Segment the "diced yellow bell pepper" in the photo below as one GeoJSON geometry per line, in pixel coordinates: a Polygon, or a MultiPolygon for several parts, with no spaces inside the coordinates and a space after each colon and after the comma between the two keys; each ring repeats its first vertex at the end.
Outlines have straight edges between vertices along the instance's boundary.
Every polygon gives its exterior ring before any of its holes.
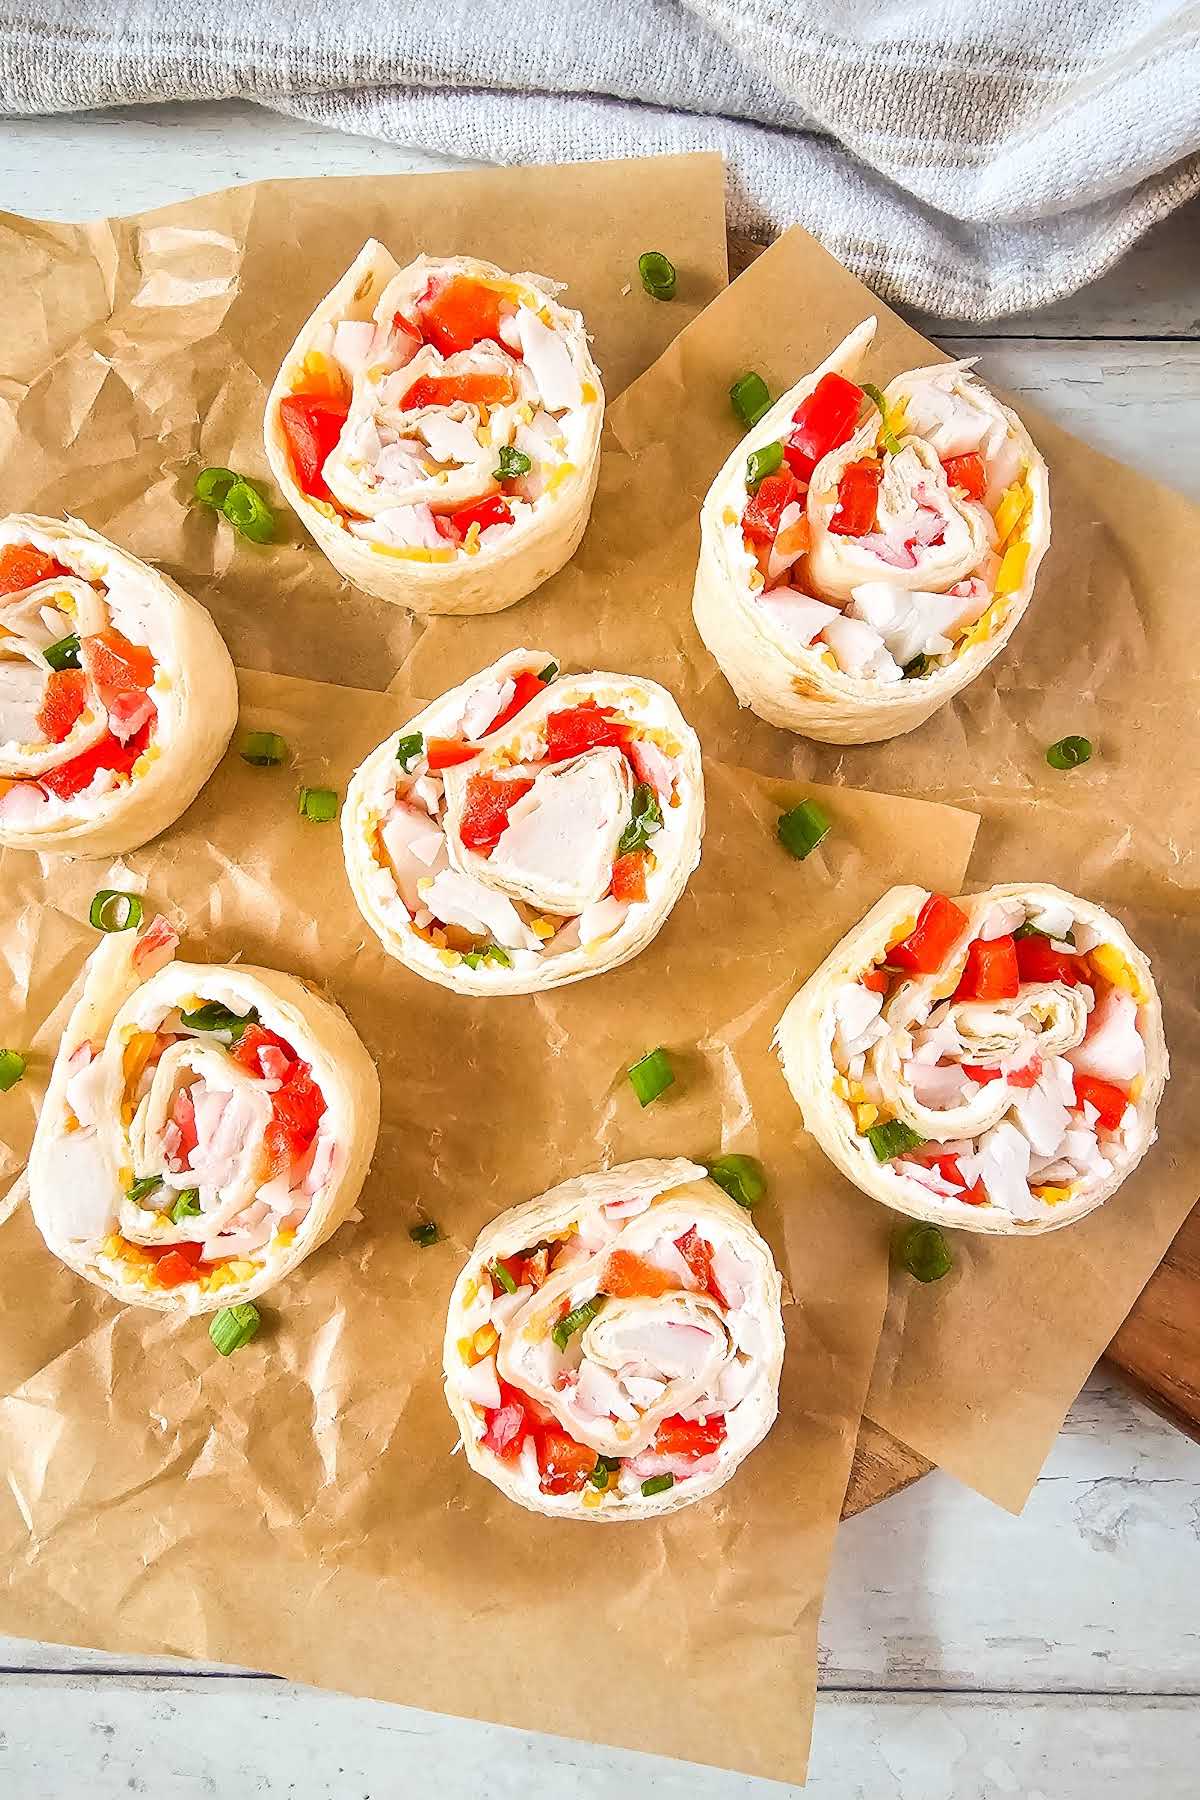
{"type": "Polygon", "coordinates": [[[1004,553],[996,581],[996,593],[998,597],[1011,593],[1020,588],[1024,580],[1030,549],[1029,542],[1024,540],[1011,543],[1004,553]]]}
{"type": "Polygon", "coordinates": [[[1050,1205],[1057,1205],[1070,1198],[1075,1190],[1073,1187],[1043,1186],[1032,1188],[1033,1193],[1050,1205]]]}
{"type": "Polygon", "coordinates": [[[1100,974],[1113,985],[1130,993],[1139,1003],[1143,1003],[1148,997],[1139,978],[1122,953],[1113,945],[1105,943],[1097,946],[1090,952],[1092,964],[1100,974]]]}
{"type": "Polygon", "coordinates": [[[994,517],[998,545],[1002,546],[1016,527],[1025,511],[1028,497],[1024,486],[1015,485],[1006,489],[997,507],[994,517]]]}
{"type": "Polygon", "coordinates": [[[495,1327],[490,1323],[479,1328],[474,1334],[472,1341],[473,1347],[479,1360],[486,1357],[494,1350],[498,1341],[498,1333],[495,1327]]]}

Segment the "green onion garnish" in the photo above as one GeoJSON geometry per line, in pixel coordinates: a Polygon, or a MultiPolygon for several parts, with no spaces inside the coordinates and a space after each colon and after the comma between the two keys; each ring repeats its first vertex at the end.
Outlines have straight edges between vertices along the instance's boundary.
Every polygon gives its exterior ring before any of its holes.
{"type": "Polygon", "coordinates": [[[170,1216],[173,1222],[180,1223],[186,1218],[199,1215],[201,1209],[198,1189],[192,1188],[179,1191],[176,1201],[171,1209],[170,1216]]]}
{"type": "Polygon", "coordinates": [[[902,674],[904,679],[918,679],[925,675],[932,665],[931,659],[922,652],[915,657],[903,667],[902,674]]]}
{"type": "Polygon", "coordinates": [[[190,1030],[230,1034],[231,1042],[237,1043],[249,1025],[259,1023],[259,1016],[256,1009],[251,1007],[245,1015],[238,1015],[219,1002],[209,1001],[192,1012],[180,1011],[181,1025],[190,1030]]]}
{"type": "Polygon", "coordinates": [[[153,1193],[163,1185],[163,1177],[159,1174],[135,1179],[127,1190],[127,1198],[134,1203],[139,1203],[153,1193]]]}
{"type": "Polygon", "coordinates": [[[27,1067],[26,1058],[20,1053],[11,1049],[0,1049],[0,1092],[8,1092],[22,1079],[27,1067]]]}
{"type": "Polygon", "coordinates": [[[929,1283],[942,1278],[953,1267],[953,1258],[941,1229],[934,1224],[918,1223],[905,1230],[897,1245],[897,1254],[900,1264],[920,1282],[929,1283]]]}
{"type": "Polygon", "coordinates": [[[412,1242],[419,1248],[431,1247],[439,1241],[440,1233],[436,1222],[426,1221],[410,1228],[409,1235],[412,1242]]]}
{"type": "Polygon", "coordinates": [[[52,670],[59,671],[80,668],[80,637],[75,633],[64,637],[48,646],[43,653],[44,659],[52,670]]]}
{"type": "Polygon", "coordinates": [[[542,670],[538,674],[539,681],[545,684],[551,683],[557,678],[559,671],[559,666],[556,662],[552,661],[542,670]]]}
{"type": "Polygon", "coordinates": [[[644,1497],[650,1497],[669,1490],[674,1486],[675,1478],[670,1472],[649,1478],[641,1483],[641,1492],[644,1497]]]}
{"type": "Polygon", "coordinates": [[[620,1465],[619,1459],[602,1456],[598,1456],[596,1464],[589,1478],[591,1485],[600,1490],[605,1490],[609,1484],[609,1477],[619,1471],[620,1465]]]}
{"type": "Polygon", "coordinates": [[[753,1207],[767,1193],[767,1182],[761,1164],[754,1158],[739,1154],[728,1154],[707,1165],[709,1177],[740,1205],[748,1209],[753,1207]]]}
{"type": "Polygon", "coordinates": [[[503,967],[512,968],[512,960],[507,950],[496,943],[488,945],[484,953],[485,959],[494,962],[503,967]]]}
{"type": "Polygon", "coordinates": [[[335,790],[324,788],[312,788],[301,784],[298,793],[298,813],[314,822],[329,822],[337,816],[338,806],[338,796],[335,790]]]}
{"type": "Polygon", "coordinates": [[[730,401],[737,416],[748,426],[754,426],[771,407],[770,393],[763,378],[751,370],[733,382],[729,390],[730,401]]]}
{"type": "Polygon", "coordinates": [[[143,907],[141,899],[136,895],[116,890],[103,889],[97,892],[92,901],[89,910],[89,922],[93,928],[107,933],[118,932],[137,927],[143,919],[143,907]]]}
{"type": "Polygon", "coordinates": [[[571,1311],[558,1321],[551,1332],[552,1340],[559,1351],[565,1351],[570,1338],[588,1325],[602,1306],[605,1296],[597,1295],[571,1311]]]}
{"type": "Polygon", "coordinates": [[[256,1306],[251,1303],[242,1303],[221,1309],[212,1319],[209,1329],[210,1339],[221,1356],[228,1356],[251,1341],[261,1326],[261,1316],[256,1306]]]}
{"type": "Polygon", "coordinates": [[[422,732],[415,732],[401,737],[397,743],[395,756],[405,773],[409,773],[411,765],[424,753],[424,738],[422,732]]]}
{"type": "Polygon", "coordinates": [[[926,1140],[902,1120],[895,1119],[869,1127],[867,1135],[878,1162],[887,1162],[899,1155],[923,1144],[926,1140]]]}
{"type": "Polygon", "coordinates": [[[754,492],[766,477],[773,474],[781,467],[783,460],[783,446],[781,440],[775,440],[750,453],[747,459],[747,471],[745,483],[747,490],[754,492]]]}
{"type": "Polygon", "coordinates": [[[677,281],[677,273],[675,267],[665,255],[657,251],[645,251],[638,257],[638,271],[644,289],[652,297],[659,300],[669,300],[675,296],[677,281]]]}
{"type": "Polygon", "coordinates": [[[247,733],[240,750],[241,759],[248,764],[262,767],[279,765],[285,761],[289,753],[285,739],[276,733],[265,730],[247,733]]]}
{"type": "Polygon", "coordinates": [[[641,1058],[627,1071],[628,1077],[641,1106],[646,1107],[674,1084],[675,1077],[668,1053],[664,1048],[658,1047],[641,1058]]]}
{"type": "Polygon", "coordinates": [[[881,416],[881,423],[878,436],[884,447],[890,454],[898,454],[901,448],[899,440],[886,424],[887,412],[887,402],[881,390],[873,384],[863,382],[861,386],[863,391],[877,408],[881,416]]]}
{"type": "Polygon", "coordinates": [[[505,445],[500,448],[498,455],[498,466],[493,472],[493,479],[500,481],[514,479],[530,471],[532,464],[529,456],[510,445],[505,445]]]}
{"type": "Polygon", "coordinates": [[[231,490],[241,479],[234,471],[216,466],[204,469],[196,479],[194,490],[196,498],[205,504],[219,511],[223,509],[226,497],[231,490]]]}
{"type": "Polygon", "coordinates": [[[831,822],[819,806],[811,801],[805,801],[780,816],[777,822],[777,835],[784,848],[796,859],[803,860],[819,845],[832,828],[831,822]]]}
{"type": "Polygon", "coordinates": [[[640,783],[635,786],[632,804],[632,815],[619,840],[618,853],[623,855],[644,847],[650,838],[662,828],[662,813],[656,792],[650,784],[640,783]]]}
{"type": "Polygon", "coordinates": [[[240,478],[225,496],[222,508],[225,518],[244,536],[257,543],[268,543],[274,535],[275,523],[274,515],[264,499],[246,480],[240,478]]]}
{"type": "Polygon", "coordinates": [[[1014,939],[1020,940],[1037,937],[1052,941],[1068,942],[1075,945],[1074,927],[1069,927],[1065,933],[1056,935],[1030,922],[1026,921],[1012,933],[1014,939]]]}
{"type": "Polygon", "coordinates": [[[1090,740],[1082,736],[1067,736],[1050,746],[1045,753],[1045,760],[1055,770],[1069,770],[1085,763],[1092,757],[1093,749],[1090,740]]]}
{"type": "Polygon", "coordinates": [[[501,1259],[497,1257],[488,1267],[488,1271],[507,1293],[512,1294],[517,1291],[517,1283],[501,1259]]]}

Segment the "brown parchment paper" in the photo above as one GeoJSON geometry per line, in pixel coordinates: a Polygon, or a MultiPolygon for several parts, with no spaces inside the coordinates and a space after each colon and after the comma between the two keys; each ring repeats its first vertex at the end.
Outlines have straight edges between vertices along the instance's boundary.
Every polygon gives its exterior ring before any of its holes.
{"type": "Polygon", "coordinates": [[[266,549],[239,537],[207,508],[189,503],[196,474],[208,464],[246,472],[278,504],[262,444],[265,396],[300,326],[373,234],[403,263],[420,252],[469,252],[513,270],[529,269],[566,283],[565,301],[583,311],[610,401],[726,283],[724,172],[719,154],[701,154],[601,163],[415,175],[268,181],[218,192],[135,216],[73,226],[0,216],[0,511],[71,512],[137,554],[158,563],[209,608],[240,665],[382,689],[421,627],[404,610],[380,605],[343,582],[285,507],[278,514],[280,541],[266,549]],[[679,274],[676,298],[663,304],[645,294],[636,271],[639,251],[668,243],[679,274]]]}
{"type": "MultiPolygon", "coordinates": [[[[343,1003],[381,1067],[384,1123],[361,1214],[267,1300],[269,1328],[227,1363],[214,1355],[203,1323],[117,1306],[49,1256],[23,1204],[0,1229],[4,1393],[0,1406],[0,1629],[116,1649],[216,1657],[378,1697],[802,1780],[812,1711],[819,1602],[886,1299],[886,1225],[866,1200],[844,1196],[823,1157],[796,1133],[768,1040],[794,982],[890,880],[960,881],[978,825],[973,815],[919,802],[771,780],[707,763],[708,827],[701,866],[654,944],[626,968],[541,997],[469,1001],[427,983],[383,954],[352,904],[336,829],[296,815],[296,781],[337,786],[403,715],[390,697],[259,674],[242,674],[242,727],[279,730],[294,752],[290,769],[251,769],[232,751],[176,830],[125,862],[186,934],[183,955],[273,963],[316,980],[343,1003]],[[780,1423],[718,1499],[651,1525],[588,1530],[523,1513],[451,1455],[455,1432],[441,1393],[441,1338],[450,1286],[478,1230],[499,1211],[602,1159],[717,1151],[723,1145],[760,1156],[772,1189],[757,1215],[791,1286],[780,1423]],[[836,836],[801,865],[776,844],[777,813],[811,792],[837,819],[836,836]],[[671,1050],[678,1084],[643,1113],[623,1071],[659,1042],[671,1050]],[[407,1232],[420,1215],[438,1221],[446,1241],[418,1251],[407,1232]]],[[[73,978],[96,937],[82,920],[110,862],[42,865],[30,852],[1,852],[4,1031],[50,1004],[13,1117],[3,1113],[10,1166],[19,1161],[73,978]]],[[[571,664],[564,635],[546,642],[571,664]]]]}
{"type": "MultiPolygon", "coordinates": [[[[416,646],[393,684],[400,692],[442,670],[447,685],[515,640],[537,642],[556,617],[587,612],[610,665],[624,667],[633,644],[648,648],[638,667],[674,690],[709,751],[769,770],[938,799],[978,810],[985,819],[970,872],[972,887],[1025,878],[1054,881],[1113,906],[1152,960],[1163,999],[1173,1073],[1160,1114],[1161,1141],[1111,1202],[1082,1223],[1040,1241],[955,1239],[955,1274],[927,1290],[897,1273],[869,1406],[870,1416],[926,1456],[1013,1510],[1021,1507],[1068,1407],[1200,1193],[1200,1024],[1194,979],[1200,960],[1200,863],[1193,853],[1200,774],[1200,661],[1194,648],[1200,512],[1178,495],[1099,454],[1021,403],[1018,409],[1049,462],[1054,536],[1030,610],[1004,655],[921,730],[881,746],[818,746],[742,713],[695,631],[690,610],[702,497],[740,432],[726,398],[730,379],[753,367],[780,393],[869,313],[880,326],[864,375],[876,382],[943,356],[798,229],[760,257],[611,409],[593,525],[575,561],[511,614],[463,628],[440,620],[416,646]],[[1047,768],[1044,748],[1068,732],[1086,734],[1097,747],[1091,764],[1067,775],[1047,768]]],[[[863,1221],[845,1182],[847,1231],[863,1221]]]]}

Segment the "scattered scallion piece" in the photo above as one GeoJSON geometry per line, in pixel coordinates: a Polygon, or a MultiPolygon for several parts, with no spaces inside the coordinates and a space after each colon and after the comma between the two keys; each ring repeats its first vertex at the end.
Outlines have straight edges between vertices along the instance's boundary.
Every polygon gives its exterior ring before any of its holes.
{"type": "Polygon", "coordinates": [[[661,1046],[641,1057],[627,1072],[628,1078],[643,1109],[663,1094],[676,1081],[668,1052],[661,1046]]]}
{"type": "Polygon", "coordinates": [[[645,251],[638,257],[638,271],[644,289],[652,297],[658,300],[669,300],[675,296],[677,281],[677,273],[675,267],[665,255],[657,251],[645,251]]]}
{"type": "Polygon", "coordinates": [[[820,844],[833,827],[831,821],[815,802],[807,800],[780,816],[777,822],[777,835],[784,848],[796,859],[803,860],[820,844]]]}
{"type": "Polygon", "coordinates": [[[0,1093],[9,1091],[22,1079],[27,1067],[26,1059],[20,1052],[10,1049],[0,1049],[0,1093]]]}
{"type": "Polygon", "coordinates": [[[209,1000],[193,1011],[180,1011],[181,1025],[190,1030],[230,1033],[231,1042],[237,1043],[249,1025],[259,1023],[258,1011],[252,1006],[245,1015],[239,1015],[219,1002],[209,1000]]]}
{"type": "Polygon", "coordinates": [[[493,479],[500,481],[514,479],[530,471],[532,464],[529,456],[510,445],[503,445],[498,452],[498,466],[493,472],[493,479]]]}
{"type": "Polygon", "coordinates": [[[118,932],[137,927],[142,921],[144,914],[142,902],[139,896],[118,890],[104,889],[97,892],[93,898],[89,910],[89,922],[93,928],[106,933],[118,932]]]}
{"type": "Polygon", "coordinates": [[[644,1497],[650,1497],[669,1490],[674,1487],[675,1477],[670,1473],[665,1473],[647,1479],[641,1483],[641,1492],[644,1497]]]}
{"type": "Polygon", "coordinates": [[[557,678],[559,671],[559,665],[552,660],[545,668],[538,673],[538,680],[547,685],[552,682],[557,678]]]}
{"type": "Polygon", "coordinates": [[[926,654],[920,653],[903,667],[902,673],[904,680],[922,678],[929,670],[932,665],[931,660],[926,654]]]}
{"type": "Polygon", "coordinates": [[[941,1229],[934,1224],[918,1223],[904,1230],[897,1246],[899,1264],[922,1283],[931,1283],[944,1277],[953,1266],[953,1257],[941,1229]]]}
{"type": "Polygon", "coordinates": [[[1074,927],[1069,927],[1065,933],[1056,935],[1030,922],[1026,921],[1012,933],[1014,939],[1020,940],[1038,937],[1051,941],[1065,942],[1075,945],[1074,927]]]}
{"type": "Polygon", "coordinates": [[[596,1315],[604,1301],[605,1295],[596,1295],[568,1313],[554,1325],[551,1335],[553,1342],[560,1351],[564,1351],[571,1337],[586,1327],[596,1315]]]}
{"type": "Polygon", "coordinates": [[[748,426],[754,426],[771,407],[771,397],[765,381],[757,372],[750,371],[740,377],[731,384],[729,391],[730,400],[735,413],[748,426]]]}
{"type": "Polygon", "coordinates": [[[302,784],[298,791],[298,813],[313,822],[329,822],[337,816],[338,806],[338,796],[335,790],[324,788],[312,788],[302,784]]]}
{"type": "Polygon", "coordinates": [[[1062,738],[1048,748],[1045,754],[1045,760],[1055,770],[1068,770],[1086,763],[1093,754],[1092,744],[1086,737],[1075,735],[1062,738]]]}
{"type": "Polygon", "coordinates": [[[882,1123],[872,1125],[866,1133],[877,1160],[882,1163],[890,1161],[900,1154],[920,1146],[926,1140],[902,1120],[895,1119],[882,1123]]]}
{"type": "Polygon", "coordinates": [[[602,1491],[608,1488],[610,1476],[618,1472],[620,1466],[619,1459],[603,1456],[598,1456],[596,1464],[589,1478],[592,1486],[602,1491]]]}
{"type": "Polygon", "coordinates": [[[426,1221],[410,1228],[409,1235],[412,1242],[419,1248],[431,1247],[439,1241],[440,1235],[436,1222],[426,1221]]]}
{"type": "Polygon", "coordinates": [[[880,412],[881,420],[878,436],[884,447],[890,454],[898,454],[901,448],[899,441],[894,432],[887,426],[887,402],[882,392],[876,385],[863,382],[862,387],[863,391],[880,412]]]}
{"type": "Polygon", "coordinates": [[[748,454],[747,460],[746,489],[754,493],[765,478],[775,473],[783,464],[783,446],[781,440],[775,440],[748,454]]]}
{"type": "Polygon", "coordinates": [[[496,1258],[488,1267],[488,1272],[508,1294],[516,1293],[518,1285],[504,1263],[500,1258],[496,1258]]]}
{"type": "Polygon", "coordinates": [[[241,746],[240,757],[248,764],[258,767],[276,766],[283,763],[288,755],[288,746],[285,739],[277,733],[268,731],[255,731],[247,734],[241,746]]]}
{"type": "Polygon", "coordinates": [[[707,1165],[709,1177],[741,1206],[750,1209],[766,1195],[767,1181],[761,1165],[756,1159],[742,1154],[728,1154],[707,1165]]]}
{"type": "Polygon", "coordinates": [[[424,738],[422,732],[414,732],[401,737],[396,746],[396,758],[405,773],[409,772],[411,765],[415,763],[424,752],[424,738]]]}
{"type": "Polygon", "coordinates": [[[135,1179],[127,1190],[127,1198],[134,1203],[139,1203],[160,1188],[164,1184],[161,1174],[156,1174],[149,1176],[135,1179]]]}
{"type": "Polygon", "coordinates": [[[268,504],[253,486],[243,479],[235,483],[226,496],[222,510],[225,517],[243,536],[256,543],[271,542],[275,528],[275,518],[268,504]]]}
{"type": "Polygon", "coordinates": [[[228,1356],[251,1341],[261,1326],[261,1316],[256,1306],[247,1302],[222,1309],[214,1315],[209,1328],[210,1339],[221,1356],[228,1356]]]}
{"type": "Polygon", "coordinates": [[[483,962],[492,962],[504,967],[512,967],[512,962],[508,952],[494,942],[481,951],[471,951],[463,953],[463,960],[471,969],[478,969],[483,962]]]}
{"type": "Polygon", "coordinates": [[[180,1223],[186,1218],[197,1216],[201,1210],[198,1188],[179,1190],[177,1198],[171,1210],[170,1216],[173,1222],[180,1223]]]}
{"type": "Polygon", "coordinates": [[[620,855],[628,854],[645,846],[650,838],[662,828],[662,813],[655,789],[649,783],[639,783],[635,786],[632,803],[632,815],[619,840],[618,851],[620,855]]]}
{"type": "Polygon", "coordinates": [[[194,488],[195,495],[202,503],[219,511],[223,509],[225,500],[228,494],[241,478],[238,474],[229,469],[214,466],[205,469],[197,477],[194,488]]]}
{"type": "Polygon", "coordinates": [[[52,670],[59,671],[80,668],[80,639],[78,633],[72,633],[53,643],[43,651],[44,659],[52,670]]]}

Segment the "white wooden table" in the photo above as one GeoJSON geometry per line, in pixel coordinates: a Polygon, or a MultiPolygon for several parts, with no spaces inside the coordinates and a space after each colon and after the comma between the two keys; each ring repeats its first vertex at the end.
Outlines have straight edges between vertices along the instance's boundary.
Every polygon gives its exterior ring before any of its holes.
{"type": "MultiPolygon", "coordinates": [[[[845,1527],[839,1536],[822,1633],[822,1679],[808,1796],[828,1800],[1197,1800],[1200,1778],[1200,1450],[1099,1378],[1078,1401],[1021,1521],[1010,1519],[938,1473],[845,1527]]],[[[653,1800],[757,1800],[792,1790],[711,1770],[334,1696],[232,1671],[136,1661],[0,1638],[0,1795],[6,1800],[198,1800],[359,1800],[597,1800],[616,1791],[653,1800]]],[[[1103,448],[1200,497],[1200,205],[1168,223],[1091,291],[1053,308],[981,330],[921,320],[933,334],[1103,448]]],[[[243,104],[9,123],[0,137],[0,202],[12,211],[63,218],[132,211],[245,179],[449,167],[444,159],[312,129],[243,104]]]]}

